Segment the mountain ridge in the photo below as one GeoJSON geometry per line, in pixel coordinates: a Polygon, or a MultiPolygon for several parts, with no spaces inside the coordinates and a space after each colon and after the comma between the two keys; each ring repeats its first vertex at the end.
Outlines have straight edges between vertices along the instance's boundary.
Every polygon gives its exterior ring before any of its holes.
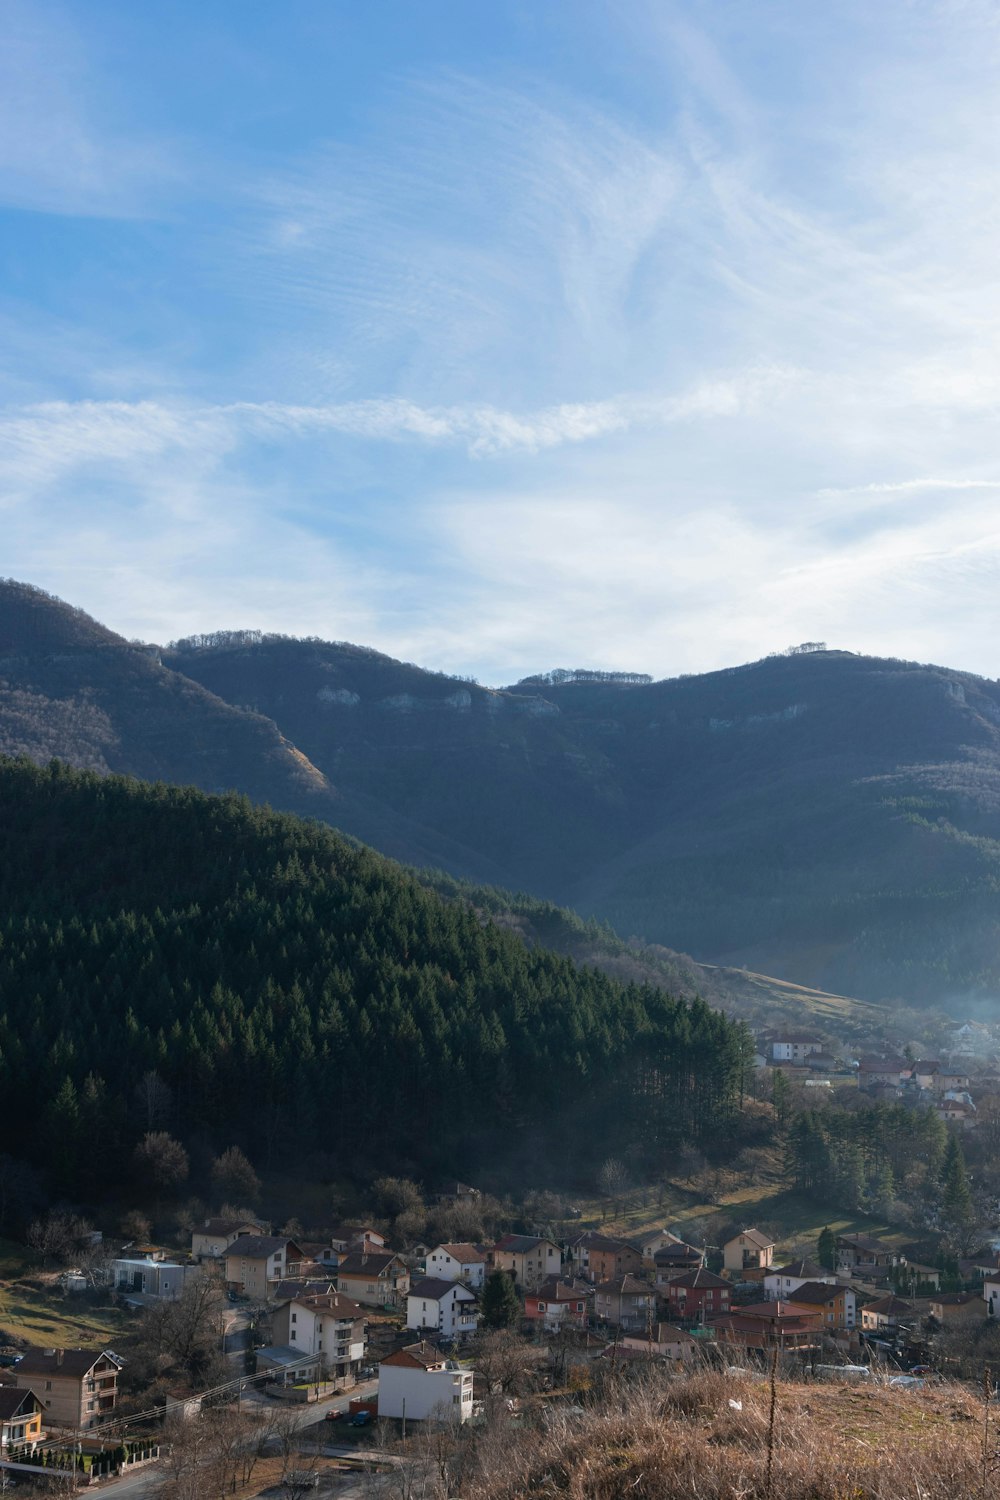
{"type": "MultiPolygon", "coordinates": [[[[245,632],[218,632],[161,648],[131,647],[190,687],[230,711],[233,744],[215,758],[249,796],[325,819],[408,864],[437,866],[456,878],[518,890],[600,917],[625,936],[686,952],[707,963],[756,970],[837,994],[930,1003],[955,995],[1000,993],[1000,684],[950,668],[824,650],[778,656],[706,674],[647,681],[640,675],[545,673],[499,690],[401,662],[366,647],[245,632]],[[300,786],[304,766],[312,767],[330,791],[300,786]],[[256,725],[252,778],[239,765],[256,725]],[[260,762],[269,747],[283,776],[260,762]]],[[[101,709],[119,738],[115,768],[144,776],[125,709],[112,690],[70,693],[68,668],[54,688],[51,634],[12,675],[3,618],[15,608],[0,585],[0,749],[16,738],[17,694],[42,696],[21,707],[45,727],[32,758],[59,752],[74,702],[101,709]]],[[[217,790],[191,774],[191,756],[161,775],[217,790]]],[[[62,620],[93,643],[85,617],[70,611],[62,620]]]]}

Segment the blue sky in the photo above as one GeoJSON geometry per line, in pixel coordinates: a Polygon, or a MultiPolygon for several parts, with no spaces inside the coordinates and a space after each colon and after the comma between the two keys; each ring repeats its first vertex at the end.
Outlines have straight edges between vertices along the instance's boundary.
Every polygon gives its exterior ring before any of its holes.
{"type": "Polygon", "coordinates": [[[362,642],[423,664],[499,682],[556,665],[631,668],[661,676],[736,663],[805,639],[1000,674],[1000,235],[1000,11],[993,0],[887,0],[817,6],[766,0],[419,0],[242,0],[210,5],[5,0],[0,9],[0,573],[30,580],[80,605],[126,635],[161,641],[204,629],[251,626],[362,642]]]}

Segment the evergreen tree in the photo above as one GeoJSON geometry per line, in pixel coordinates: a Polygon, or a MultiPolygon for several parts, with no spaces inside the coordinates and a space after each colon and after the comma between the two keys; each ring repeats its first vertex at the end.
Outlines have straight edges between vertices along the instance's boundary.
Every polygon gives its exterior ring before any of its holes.
{"type": "Polygon", "coordinates": [[[941,1179],[942,1194],[941,1211],[943,1225],[947,1232],[958,1239],[963,1239],[971,1227],[975,1216],[964,1156],[957,1134],[950,1134],[945,1150],[941,1179]]]}
{"type": "Polygon", "coordinates": [[[490,1275],[484,1286],[481,1298],[481,1324],[488,1329],[512,1328],[519,1320],[521,1315],[520,1302],[512,1279],[508,1273],[498,1269],[490,1275]]]}
{"type": "Polygon", "coordinates": [[[817,1258],[823,1269],[831,1273],[836,1270],[836,1236],[829,1227],[825,1226],[819,1235],[817,1247],[817,1258]]]}

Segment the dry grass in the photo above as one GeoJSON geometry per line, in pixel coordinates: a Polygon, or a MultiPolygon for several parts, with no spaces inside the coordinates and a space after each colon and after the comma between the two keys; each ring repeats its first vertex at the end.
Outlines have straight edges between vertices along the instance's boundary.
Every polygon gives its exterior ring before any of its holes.
{"type": "Polygon", "coordinates": [[[601,1403],[583,1414],[550,1418],[545,1429],[483,1437],[458,1492],[469,1500],[519,1500],[525,1496],[566,1500],[842,1500],[992,1500],[1000,1491],[991,1473],[982,1487],[982,1409],[966,1391],[953,1386],[914,1392],[778,1382],[771,1484],[768,1479],[769,1382],[749,1383],[706,1372],[687,1379],[656,1377],[604,1392],[601,1403]]]}

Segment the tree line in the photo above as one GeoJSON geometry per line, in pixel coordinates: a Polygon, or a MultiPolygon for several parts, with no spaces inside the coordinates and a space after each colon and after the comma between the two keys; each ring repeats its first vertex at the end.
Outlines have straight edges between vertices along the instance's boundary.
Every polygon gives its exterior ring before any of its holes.
{"type": "Polygon", "coordinates": [[[551,1181],[612,1153],[653,1159],[684,1140],[710,1146],[726,1140],[738,1119],[749,1052],[746,1031],[699,1001],[679,1001],[648,985],[624,984],[518,939],[457,902],[444,900],[389,861],[316,824],[224,796],[0,760],[0,1098],[0,1150],[18,1158],[26,1138],[50,1191],[92,1202],[119,1188],[138,1144],[158,1125],[205,1158],[236,1145],[264,1169],[285,1169],[322,1150],[344,1175],[374,1175],[388,1166],[415,1174],[491,1172],[551,1181]]]}

